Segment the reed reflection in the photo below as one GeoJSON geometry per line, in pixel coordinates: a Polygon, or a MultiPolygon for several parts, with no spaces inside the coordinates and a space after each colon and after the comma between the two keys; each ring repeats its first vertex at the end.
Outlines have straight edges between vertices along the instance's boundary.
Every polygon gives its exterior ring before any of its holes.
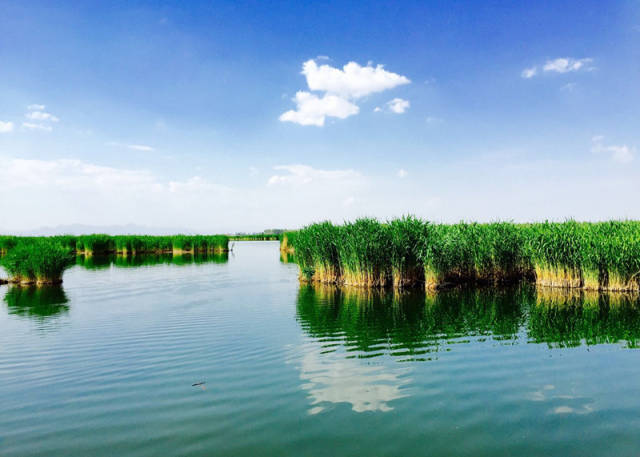
{"type": "Polygon", "coordinates": [[[228,262],[228,252],[221,253],[169,254],[146,254],[125,256],[119,255],[107,255],[87,256],[81,255],[76,257],[76,264],[90,270],[96,270],[109,268],[113,266],[117,268],[126,268],[141,267],[159,265],[168,265],[181,266],[197,264],[214,263],[224,263],[228,262]]]}
{"type": "Polygon", "coordinates": [[[7,291],[3,299],[7,306],[9,314],[44,320],[58,315],[65,314],[69,311],[68,299],[62,287],[54,285],[52,286],[9,286],[7,291]]]}

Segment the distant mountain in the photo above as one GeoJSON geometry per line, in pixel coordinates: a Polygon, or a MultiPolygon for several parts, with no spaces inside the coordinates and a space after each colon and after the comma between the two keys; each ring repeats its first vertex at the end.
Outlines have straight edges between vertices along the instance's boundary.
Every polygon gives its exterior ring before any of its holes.
{"type": "Polygon", "coordinates": [[[52,227],[46,226],[31,230],[15,231],[8,231],[0,230],[0,234],[9,234],[25,236],[41,236],[62,235],[66,234],[75,235],[102,233],[113,235],[135,234],[138,235],[159,235],[182,234],[190,234],[203,233],[183,228],[161,228],[144,226],[132,224],[122,225],[105,226],[95,225],[72,224],[68,225],[60,225],[52,227]]]}

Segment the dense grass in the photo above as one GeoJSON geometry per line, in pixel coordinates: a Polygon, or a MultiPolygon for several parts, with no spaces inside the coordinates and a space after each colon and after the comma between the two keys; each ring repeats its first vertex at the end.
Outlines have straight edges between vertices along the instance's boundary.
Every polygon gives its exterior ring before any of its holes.
{"type": "Polygon", "coordinates": [[[54,239],[50,240],[39,238],[19,239],[16,244],[8,250],[7,254],[0,259],[0,263],[9,274],[11,282],[25,284],[53,284],[62,282],[62,275],[65,269],[72,265],[74,259],[70,248],[66,246],[59,240],[54,239]]]}
{"type": "Polygon", "coordinates": [[[506,283],[531,279],[542,285],[555,287],[623,291],[640,291],[640,221],[616,221],[597,223],[581,223],[573,221],[557,223],[514,224],[505,222],[487,223],[432,224],[413,217],[407,217],[382,223],[374,219],[361,219],[339,226],[326,222],[310,225],[295,233],[294,249],[301,271],[301,279],[330,283],[366,286],[381,286],[392,285],[399,288],[423,284],[428,288],[438,288],[446,285],[468,283],[506,283]]]}
{"type": "Polygon", "coordinates": [[[10,275],[10,281],[17,283],[35,283],[40,284],[61,282],[64,269],[74,263],[74,254],[90,258],[96,255],[116,254],[123,256],[131,256],[141,254],[189,254],[198,255],[220,254],[228,252],[229,237],[225,235],[190,235],[156,236],[133,235],[113,236],[101,234],[78,236],[28,237],[0,236],[0,262],[10,275]]]}
{"type": "Polygon", "coordinates": [[[230,240],[235,241],[278,241],[281,239],[281,235],[277,234],[246,234],[242,235],[229,235],[230,240]]]}

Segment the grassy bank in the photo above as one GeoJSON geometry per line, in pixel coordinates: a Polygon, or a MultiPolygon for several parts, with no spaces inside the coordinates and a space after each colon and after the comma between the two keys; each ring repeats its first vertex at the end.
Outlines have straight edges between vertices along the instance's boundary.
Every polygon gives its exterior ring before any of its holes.
{"type": "Polygon", "coordinates": [[[458,284],[498,284],[529,280],[543,286],[592,290],[625,291],[640,291],[640,221],[614,221],[598,223],[581,223],[577,222],[517,224],[502,222],[483,224],[474,223],[434,224],[410,216],[382,223],[374,219],[362,219],[339,226],[326,222],[310,225],[295,233],[293,240],[287,239],[287,248],[292,245],[300,267],[302,280],[339,284],[374,287],[393,286],[397,288],[419,286],[434,288],[458,284]]]}

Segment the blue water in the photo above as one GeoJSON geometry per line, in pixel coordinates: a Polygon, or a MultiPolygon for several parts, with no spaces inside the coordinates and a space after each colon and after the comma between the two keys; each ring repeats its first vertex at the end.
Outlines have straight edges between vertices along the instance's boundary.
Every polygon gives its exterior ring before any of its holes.
{"type": "Polygon", "coordinates": [[[447,455],[476,456],[633,456],[640,451],[640,307],[637,297],[566,296],[519,287],[506,290],[456,290],[436,294],[413,293],[397,294],[298,285],[297,265],[280,262],[277,242],[238,242],[228,261],[163,263],[124,268],[109,261],[87,269],[80,264],[65,272],[63,289],[32,291],[0,287],[0,456],[354,456],[447,455]]]}

